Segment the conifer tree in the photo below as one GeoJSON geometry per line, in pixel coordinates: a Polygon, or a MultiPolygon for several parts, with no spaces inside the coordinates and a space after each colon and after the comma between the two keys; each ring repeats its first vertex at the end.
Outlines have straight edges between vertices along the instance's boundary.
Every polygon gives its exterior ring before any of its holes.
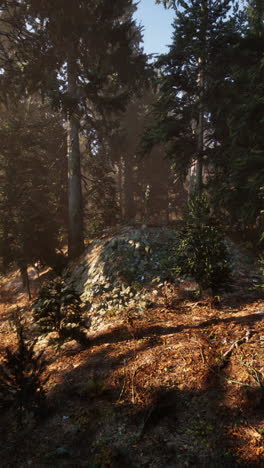
{"type": "Polygon", "coordinates": [[[241,15],[240,28],[240,33],[229,49],[224,71],[221,82],[217,77],[219,73],[219,65],[215,67],[214,80],[215,86],[218,91],[218,99],[213,100],[213,95],[209,103],[209,107],[218,143],[214,156],[215,166],[215,172],[210,188],[218,207],[230,214],[230,221],[238,222],[243,226],[255,223],[260,213],[262,206],[261,186],[263,185],[264,172],[263,157],[264,159],[263,116],[264,70],[263,63],[264,11],[263,2],[254,1],[248,1],[248,6],[241,15]]]}
{"type": "Polygon", "coordinates": [[[217,60],[222,53],[222,64],[224,54],[233,36],[234,30],[234,22],[226,17],[232,12],[232,0],[191,0],[187,1],[179,0],[175,2],[162,2],[167,6],[174,5],[176,16],[174,23],[173,41],[168,54],[161,55],[156,65],[160,70],[159,86],[160,90],[160,99],[154,110],[154,124],[145,134],[144,143],[146,150],[154,144],[160,141],[166,143],[167,155],[174,158],[179,175],[185,176],[192,165],[195,170],[195,185],[194,189],[197,193],[201,193],[203,182],[203,167],[209,162],[212,149],[218,144],[216,140],[209,110],[208,101],[213,85],[212,75],[217,60]]]}
{"type": "Polygon", "coordinates": [[[105,0],[88,1],[76,0],[69,2],[62,0],[22,0],[13,10],[14,0],[6,0],[1,2],[3,11],[8,12],[10,25],[14,28],[14,37],[19,30],[19,38],[15,44],[16,55],[22,63],[23,78],[27,88],[41,90],[44,96],[48,96],[67,115],[68,125],[68,185],[69,227],[69,255],[73,257],[79,254],[83,247],[83,204],[82,200],[80,150],[79,136],[82,118],[87,114],[92,121],[91,104],[100,110],[104,108],[115,109],[123,107],[131,92],[131,86],[135,87],[135,83],[141,80],[146,60],[140,49],[134,47],[135,38],[139,33],[132,17],[135,7],[132,0],[119,0],[112,2],[105,0]]]}

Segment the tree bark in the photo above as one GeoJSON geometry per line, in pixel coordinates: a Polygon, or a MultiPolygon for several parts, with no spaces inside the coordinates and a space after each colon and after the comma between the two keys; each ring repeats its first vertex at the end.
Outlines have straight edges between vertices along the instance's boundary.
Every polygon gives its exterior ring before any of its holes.
{"type": "Polygon", "coordinates": [[[198,77],[199,101],[199,113],[197,133],[197,152],[196,175],[196,194],[201,195],[203,187],[203,163],[204,141],[204,107],[203,103],[204,85],[204,64],[202,59],[200,57],[199,61],[200,69],[198,77]]]}
{"type": "Polygon", "coordinates": [[[130,156],[126,156],[124,160],[124,206],[125,220],[128,221],[134,220],[135,216],[135,212],[134,191],[133,168],[133,162],[130,156]]]}
{"type": "Polygon", "coordinates": [[[21,264],[20,267],[20,272],[22,281],[23,289],[24,287],[27,291],[29,300],[31,300],[32,296],[31,297],[30,284],[28,273],[28,270],[27,265],[23,264],[21,264]]]}
{"type": "Polygon", "coordinates": [[[67,145],[68,167],[68,254],[70,259],[75,258],[82,253],[84,248],[83,227],[83,204],[82,197],[80,151],[79,136],[79,127],[80,125],[77,106],[77,74],[76,61],[72,59],[68,59],[68,94],[72,105],[68,112],[68,126],[67,145]]]}
{"type": "Polygon", "coordinates": [[[119,160],[117,163],[117,185],[119,204],[119,208],[120,218],[123,222],[124,218],[124,214],[123,191],[123,159],[121,156],[119,160]]]}

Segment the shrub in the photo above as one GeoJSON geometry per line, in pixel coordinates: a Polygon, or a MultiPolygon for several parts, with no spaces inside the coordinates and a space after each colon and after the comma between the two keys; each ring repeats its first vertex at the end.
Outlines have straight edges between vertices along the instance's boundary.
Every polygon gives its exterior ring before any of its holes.
{"type": "Polygon", "coordinates": [[[176,273],[183,277],[192,276],[198,283],[202,291],[211,288],[213,291],[226,283],[230,280],[230,268],[227,250],[221,233],[217,226],[216,221],[210,212],[210,206],[206,195],[198,197],[194,197],[189,204],[187,218],[184,226],[180,234],[175,253],[175,258],[177,265],[175,269],[176,273]]]}
{"type": "Polygon", "coordinates": [[[59,339],[63,341],[67,338],[73,338],[79,341],[87,342],[85,335],[81,330],[80,327],[85,326],[82,314],[80,297],[73,288],[67,285],[62,277],[59,277],[44,284],[37,299],[34,304],[34,320],[38,325],[41,332],[44,333],[55,331],[58,333],[59,339]]]}
{"type": "Polygon", "coordinates": [[[21,425],[23,419],[23,415],[27,412],[33,413],[34,415],[38,414],[43,407],[45,402],[45,393],[43,387],[48,378],[41,381],[41,376],[46,366],[46,362],[43,358],[43,353],[36,354],[34,350],[35,342],[30,344],[25,341],[23,328],[22,324],[16,321],[15,323],[17,334],[18,343],[17,348],[13,351],[8,348],[6,349],[4,359],[0,366],[0,393],[2,406],[12,407],[17,411],[18,421],[21,425]]]}

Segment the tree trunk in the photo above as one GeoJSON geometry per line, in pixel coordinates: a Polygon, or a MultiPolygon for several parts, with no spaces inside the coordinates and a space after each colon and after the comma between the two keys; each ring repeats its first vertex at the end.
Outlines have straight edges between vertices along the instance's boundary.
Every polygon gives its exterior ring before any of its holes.
{"type": "Polygon", "coordinates": [[[8,235],[7,220],[5,215],[3,222],[3,227],[2,246],[2,260],[1,271],[4,275],[7,273],[10,260],[11,256],[10,247],[8,241],[8,235]]]}
{"type": "Polygon", "coordinates": [[[133,169],[133,162],[131,158],[132,157],[126,157],[124,161],[124,204],[125,220],[128,221],[134,220],[135,216],[134,190],[133,169]]]}
{"type": "Polygon", "coordinates": [[[68,167],[68,254],[70,259],[75,258],[80,255],[84,248],[83,229],[83,205],[82,198],[81,175],[80,155],[79,132],[79,120],[77,104],[77,72],[75,60],[70,59],[68,62],[68,94],[73,106],[68,112],[68,126],[67,145],[68,167]]]}
{"type": "Polygon", "coordinates": [[[124,212],[123,193],[123,159],[121,156],[119,160],[117,163],[117,190],[118,194],[119,208],[120,218],[123,222],[124,218],[124,212]]]}
{"type": "Polygon", "coordinates": [[[196,191],[195,189],[197,195],[201,195],[203,187],[203,163],[204,141],[204,107],[203,103],[204,85],[204,66],[203,61],[200,57],[199,61],[200,69],[198,77],[199,101],[199,116],[197,132],[197,152],[196,175],[196,191]]]}
{"type": "Polygon", "coordinates": [[[20,266],[20,271],[22,282],[23,288],[26,288],[28,295],[29,300],[31,300],[32,296],[31,297],[30,285],[27,266],[28,265],[22,264],[20,266]]]}
{"type": "Polygon", "coordinates": [[[198,130],[197,141],[197,155],[196,178],[196,194],[201,195],[203,188],[203,168],[204,146],[204,122],[205,118],[204,101],[205,72],[205,61],[204,57],[206,48],[206,25],[208,18],[208,0],[203,0],[201,3],[201,12],[203,19],[204,29],[204,45],[203,56],[198,59],[199,72],[198,73],[198,88],[199,110],[198,125],[197,132],[198,130]]]}

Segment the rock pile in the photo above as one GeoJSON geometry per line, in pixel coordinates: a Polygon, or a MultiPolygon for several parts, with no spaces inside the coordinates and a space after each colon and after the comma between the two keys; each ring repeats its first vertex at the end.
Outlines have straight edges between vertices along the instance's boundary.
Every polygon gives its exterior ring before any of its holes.
{"type": "MultiPolygon", "coordinates": [[[[174,272],[176,265],[173,251],[179,237],[178,231],[167,227],[132,228],[127,227],[117,233],[107,234],[100,238],[92,241],[77,264],[66,272],[67,282],[80,294],[84,309],[90,322],[91,329],[95,330],[102,326],[107,318],[115,318],[115,324],[122,320],[122,313],[131,308],[135,313],[140,314],[150,306],[154,296],[161,294],[167,283],[174,283],[179,284],[180,288],[189,291],[198,291],[199,287],[192,277],[183,279],[177,278],[174,272]]],[[[233,277],[241,282],[241,278],[245,276],[250,283],[250,287],[254,286],[255,270],[252,264],[249,272],[250,255],[248,259],[249,263],[245,264],[246,253],[242,254],[240,247],[233,243],[230,239],[226,239],[226,244],[230,255],[233,277]]]]}
{"type": "Polygon", "coordinates": [[[117,235],[95,240],[90,245],[78,264],[71,272],[68,282],[74,287],[81,296],[82,301],[93,318],[107,315],[112,316],[117,315],[127,307],[136,307],[137,311],[142,312],[148,305],[147,295],[151,289],[167,280],[174,281],[172,270],[171,248],[176,235],[172,229],[164,228],[126,228],[117,235]]]}

